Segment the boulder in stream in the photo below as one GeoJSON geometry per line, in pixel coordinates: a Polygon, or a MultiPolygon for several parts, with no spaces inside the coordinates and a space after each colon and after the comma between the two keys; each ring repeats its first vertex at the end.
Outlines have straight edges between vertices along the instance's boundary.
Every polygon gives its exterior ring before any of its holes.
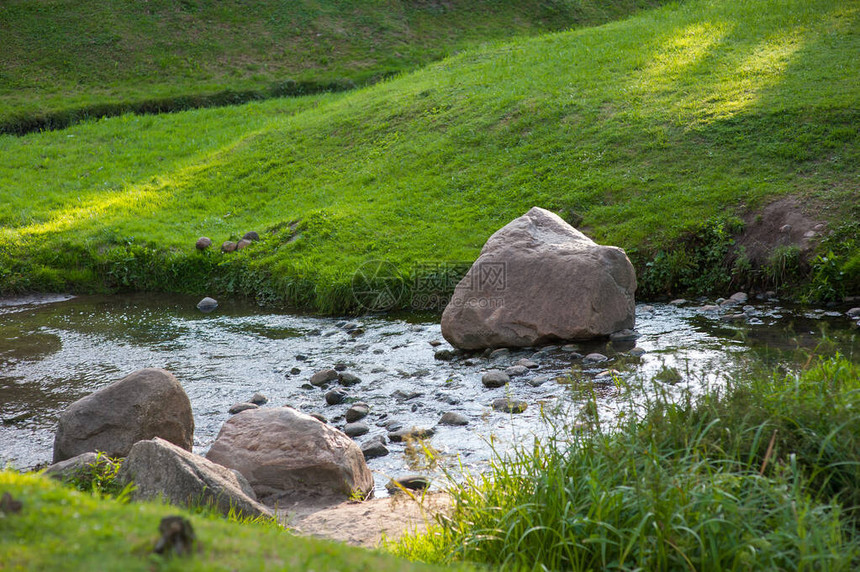
{"type": "Polygon", "coordinates": [[[150,368],[137,371],[71,404],[60,416],[54,442],[53,459],[54,463],[91,451],[100,451],[111,457],[125,457],[137,441],[160,437],[190,451],[192,447],[194,424],[190,401],[176,378],[167,370],[150,368]]]}
{"type": "Polygon", "coordinates": [[[550,211],[535,207],[492,235],[482,249],[480,256],[457,286],[441,320],[442,334],[453,346],[464,349],[536,346],[556,340],[583,340],[607,336],[616,331],[634,327],[636,278],[634,268],[621,248],[597,244],[550,211]]]}

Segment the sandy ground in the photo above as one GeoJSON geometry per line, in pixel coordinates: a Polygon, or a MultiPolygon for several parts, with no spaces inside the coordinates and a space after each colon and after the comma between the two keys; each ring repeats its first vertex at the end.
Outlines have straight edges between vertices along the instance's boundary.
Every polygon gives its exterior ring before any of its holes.
{"type": "Polygon", "coordinates": [[[314,503],[303,502],[278,509],[279,519],[299,534],[329,539],[370,548],[378,547],[383,538],[395,539],[407,532],[425,530],[428,522],[432,523],[434,515],[450,508],[450,498],[443,492],[411,497],[401,493],[390,497],[357,502],[327,503],[323,501],[314,503]]]}

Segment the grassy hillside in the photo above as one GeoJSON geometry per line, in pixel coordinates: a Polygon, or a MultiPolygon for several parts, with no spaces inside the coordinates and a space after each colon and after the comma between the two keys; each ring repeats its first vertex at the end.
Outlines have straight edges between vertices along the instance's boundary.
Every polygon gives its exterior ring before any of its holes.
{"type": "Polygon", "coordinates": [[[343,88],[416,67],[489,40],[535,34],[604,22],[662,2],[658,0],[570,0],[501,2],[497,0],[453,0],[344,2],[340,0],[165,0],[104,2],[96,0],[6,0],[0,4],[0,133],[64,125],[80,117],[113,114],[122,109],[155,111],[227,103],[303,91],[343,88]]]}
{"type": "MultiPolygon", "coordinates": [[[[813,280],[824,295],[835,296],[856,286],[860,270],[860,249],[857,244],[860,99],[860,3],[834,0],[774,0],[752,3],[728,0],[692,0],[602,26],[471,50],[412,74],[352,93],[155,117],[123,117],[81,125],[62,132],[0,138],[0,198],[6,207],[0,217],[0,288],[4,290],[119,287],[204,293],[241,293],[323,311],[354,310],[353,275],[364,262],[387,260],[403,274],[398,279],[408,290],[413,269],[433,274],[425,263],[471,262],[490,233],[535,204],[561,212],[599,241],[625,247],[637,265],[645,295],[726,290],[744,279],[772,275],[750,267],[741,255],[731,266],[732,233],[740,230],[739,217],[753,215],[775,197],[793,197],[813,218],[827,222],[835,233],[821,248],[826,255],[813,261],[813,280]],[[234,255],[198,254],[193,246],[197,236],[208,235],[217,243],[250,230],[259,230],[264,240],[234,255]]],[[[776,278],[804,280],[799,268],[785,268],[776,278]]]]}
{"type": "Polygon", "coordinates": [[[153,503],[124,504],[113,499],[103,499],[66,488],[47,478],[4,470],[0,472],[0,489],[22,504],[19,512],[0,510],[0,568],[9,571],[63,570],[140,571],[165,570],[296,570],[367,571],[442,570],[446,568],[421,565],[362,549],[323,541],[296,537],[275,525],[228,522],[221,517],[189,512],[175,507],[153,503]],[[187,557],[165,557],[153,554],[153,549],[160,536],[158,529],[161,518],[178,514],[190,519],[197,540],[195,553],[187,557]]]}

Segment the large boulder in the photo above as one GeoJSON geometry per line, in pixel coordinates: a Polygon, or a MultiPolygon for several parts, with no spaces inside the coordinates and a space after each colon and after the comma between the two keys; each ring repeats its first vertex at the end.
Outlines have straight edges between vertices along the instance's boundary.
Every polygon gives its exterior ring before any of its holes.
{"type": "Polygon", "coordinates": [[[530,346],[561,340],[581,340],[606,336],[616,331],[635,326],[634,292],[636,288],[635,272],[623,249],[598,245],[550,211],[535,206],[529,212],[509,223],[490,237],[477,260],[457,286],[441,320],[442,334],[454,346],[465,349],[530,346]]]}
{"type": "Polygon", "coordinates": [[[148,500],[160,498],[179,506],[202,505],[213,506],[226,516],[232,510],[247,516],[271,515],[270,511],[256,500],[256,496],[242,476],[234,471],[185,450],[157,437],[151,440],[139,441],[132,447],[117,476],[118,480],[125,484],[133,482],[135,486],[131,496],[135,500],[148,500]]]}
{"type": "Polygon", "coordinates": [[[345,497],[356,493],[367,497],[373,490],[373,479],[359,446],[343,433],[310,416],[289,407],[245,410],[226,421],[207,455],[208,460],[237,470],[246,477],[259,498],[268,503],[311,496],[326,497],[334,496],[345,497]]]}
{"type": "Polygon", "coordinates": [[[125,457],[137,441],[160,437],[190,451],[192,447],[194,424],[190,401],[176,378],[169,372],[159,369],[142,369],[71,404],[60,416],[55,437],[53,459],[54,463],[91,451],[101,451],[111,457],[125,457]]]}

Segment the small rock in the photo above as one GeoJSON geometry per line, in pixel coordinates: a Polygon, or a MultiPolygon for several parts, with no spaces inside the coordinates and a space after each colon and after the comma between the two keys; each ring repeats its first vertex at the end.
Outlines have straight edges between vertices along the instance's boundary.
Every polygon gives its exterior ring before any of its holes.
{"type": "Polygon", "coordinates": [[[243,240],[254,241],[258,241],[261,239],[260,238],[259,234],[255,231],[249,231],[243,236],[243,240]]]}
{"type": "Polygon", "coordinates": [[[348,395],[347,391],[341,388],[337,388],[330,391],[325,394],[325,400],[327,404],[331,406],[341,404],[345,400],[348,395]]]}
{"type": "Polygon", "coordinates": [[[846,316],[850,318],[860,317],[860,307],[853,307],[846,312],[846,316]]]}
{"type": "Polygon", "coordinates": [[[228,411],[231,414],[236,414],[242,411],[253,409],[258,409],[259,405],[253,403],[247,402],[237,403],[230,407],[228,411]]]}
{"type": "Polygon", "coordinates": [[[323,423],[327,424],[328,422],[327,418],[323,415],[322,414],[313,412],[314,413],[309,413],[310,416],[322,422],[323,423]]]}
{"type": "Polygon", "coordinates": [[[675,306],[681,306],[687,303],[687,299],[680,298],[670,301],[669,304],[675,306]]]}
{"type": "Polygon", "coordinates": [[[386,372],[386,369],[384,367],[378,366],[376,367],[374,367],[371,369],[371,373],[382,373],[386,372]]]}
{"type": "Polygon", "coordinates": [[[338,372],[333,369],[328,369],[320,371],[313,374],[309,380],[312,385],[317,386],[322,386],[330,382],[334,381],[338,379],[338,372]]]}
{"type": "Polygon", "coordinates": [[[515,365],[505,369],[506,374],[511,377],[515,377],[525,375],[529,372],[528,368],[524,366],[520,365],[515,365]]]}
{"type": "Polygon", "coordinates": [[[360,422],[353,422],[348,424],[344,427],[343,432],[348,436],[354,438],[368,433],[370,430],[369,426],[364,423],[360,422]]]}
{"type": "Polygon", "coordinates": [[[841,313],[837,311],[828,311],[824,313],[824,316],[831,317],[842,317],[841,313]]]}
{"type": "Polygon", "coordinates": [[[225,241],[221,246],[221,251],[224,253],[230,253],[236,251],[238,247],[237,243],[230,241],[225,241]]]}
{"type": "Polygon", "coordinates": [[[437,347],[441,345],[442,345],[443,342],[438,340],[432,340],[428,342],[432,347],[437,347]]]}
{"type": "Polygon", "coordinates": [[[792,229],[792,225],[786,224],[781,226],[779,230],[781,234],[782,233],[785,234],[789,233],[792,229]]]}
{"type": "Polygon", "coordinates": [[[580,347],[574,344],[566,344],[560,348],[562,351],[570,353],[577,353],[580,347]]]}
{"type": "Polygon", "coordinates": [[[454,351],[447,349],[443,349],[435,352],[434,355],[434,359],[442,361],[451,361],[456,357],[456,353],[454,351]]]}
{"type": "Polygon", "coordinates": [[[370,409],[368,403],[359,402],[354,404],[347,410],[346,415],[346,420],[348,423],[352,423],[364,418],[369,414],[370,409]]]}
{"type": "Polygon", "coordinates": [[[242,250],[252,244],[252,241],[246,239],[242,239],[237,243],[236,250],[242,250]]]}
{"type": "Polygon", "coordinates": [[[258,392],[253,395],[249,401],[250,403],[258,405],[264,405],[269,401],[268,397],[261,393],[258,392]]]}
{"type": "Polygon", "coordinates": [[[350,332],[359,328],[361,326],[360,325],[354,322],[349,322],[340,327],[345,330],[345,331],[350,332]]]}
{"type": "Polygon", "coordinates": [[[368,460],[389,455],[390,451],[384,444],[376,440],[371,440],[361,446],[361,450],[366,460],[368,460]]]}
{"type": "Polygon", "coordinates": [[[297,367],[294,367],[290,369],[290,374],[295,375],[296,375],[300,374],[302,370],[301,369],[297,367]]]}
{"type": "Polygon", "coordinates": [[[351,373],[344,372],[338,375],[338,382],[342,385],[348,387],[354,386],[361,382],[361,379],[357,376],[351,373]]]}
{"type": "Polygon", "coordinates": [[[583,358],[583,363],[588,364],[600,363],[603,362],[608,361],[608,357],[602,354],[598,353],[590,353],[583,358]]]}
{"type": "Polygon", "coordinates": [[[395,432],[401,430],[403,426],[402,422],[395,420],[389,420],[378,424],[378,426],[384,427],[390,432],[395,432]]]}
{"type": "Polygon", "coordinates": [[[334,369],[339,372],[342,372],[348,369],[348,365],[344,363],[335,364],[334,369]]]}
{"type": "Polygon", "coordinates": [[[388,433],[388,439],[392,442],[401,442],[408,439],[423,439],[431,437],[435,432],[435,430],[431,428],[418,428],[414,427],[410,429],[402,429],[388,433]]]}
{"type": "Polygon", "coordinates": [[[815,231],[811,230],[808,231],[804,233],[804,238],[809,239],[814,238],[817,234],[815,231]]]}
{"type": "Polygon", "coordinates": [[[199,237],[195,244],[196,249],[203,251],[210,247],[212,243],[211,239],[207,237],[199,237]]]}
{"type": "Polygon", "coordinates": [[[648,353],[644,349],[639,347],[635,347],[628,352],[628,354],[634,357],[640,357],[646,353],[648,353]]]}
{"type": "Polygon", "coordinates": [[[469,421],[468,417],[460,413],[454,412],[445,412],[442,416],[439,422],[440,425],[461,426],[468,425],[469,421]]]}
{"type": "Polygon", "coordinates": [[[205,297],[196,305],[197,309],[204,313],[209,313],[215,310],[218,306],[218,302],[214,299],[210,297],[205,297]]]}
{"type": "Polygon", "coordinates": [[[741,321],[746,319],[747,315],[743,313],[736,313],[734,314],[727,314],[720,316],[719,320],[726,322],[741,321]]]}
{"type": "Polygon", "coordinates": [[[422,476],[411,476],[397,479],[392,479],[386,486],[387,491],[391,494],[395,494],[402,491],[404,489],[420,491],[428,489],[431,483],[429,478],[422,476]]]}
{"type": "Polygon", "coordinates": [[[510,350],[506,348],[500,348],[490,352],[489,359],[494,360],[502,359],[510,357],[510,350]]]}
{"type": "Polygon", "coordinates": [[[508,374],[500,370],[491,370],[482,375],[482,382],[485,387],[490,388],[496,388],[505,386],[506,384],[510,382],[510,378],[508,374]]]}
{"type": "Polygon", "coordinates": [[[637,339],[642,336],[636,330],[630,329],[623,329],[610,334],[610,341],[632,341],[637,339]]]}
{"type": "Polygon", "coordinates": [[[297,354],[296,353],[295,358],[297,361],[305,361],[309,358],[305,355],[301,354],[297,354]]]}
{"type": "Polygon", "coordinates": [[[527,407],[526,402],[521,400],[505,398],[500,398],[493,401],[492,406],[493,410],[509,413],[519,414],[525,411],[527,407]]]}
{"type": "Polygon", "coordinates": [[[719,306],[713,305],[703,305],[697,309],[698,312],[707,313],[714,313],[719,311],[719,306]]]}
{"type": "Polygon", "coordinates": [[[645,313],[653,313],[654,311],[654,307],[650,305],[642,305],[637,308],[638,311],[645,313]]]}
{"type": "Polygon", "coordinates": [[[525,367],[528,369],[536,369],[540,367],[538,363],[526,358],[523,358],[517,361],[516,365],[525,367]]]}
{"type": "Polygon", "coordinates": [[[539,376],[528,380],[529,385],[533,387],[538,387],[542,385],[551,379],[549,376],[539,376]]]}
{"type": "Polygon", "coordinates": [[[424,395],[424,393],[416,391],[404,391],[399,389],[394,391],[391,395],[394,398],[400,401],[407,401],[424,395]]]}

